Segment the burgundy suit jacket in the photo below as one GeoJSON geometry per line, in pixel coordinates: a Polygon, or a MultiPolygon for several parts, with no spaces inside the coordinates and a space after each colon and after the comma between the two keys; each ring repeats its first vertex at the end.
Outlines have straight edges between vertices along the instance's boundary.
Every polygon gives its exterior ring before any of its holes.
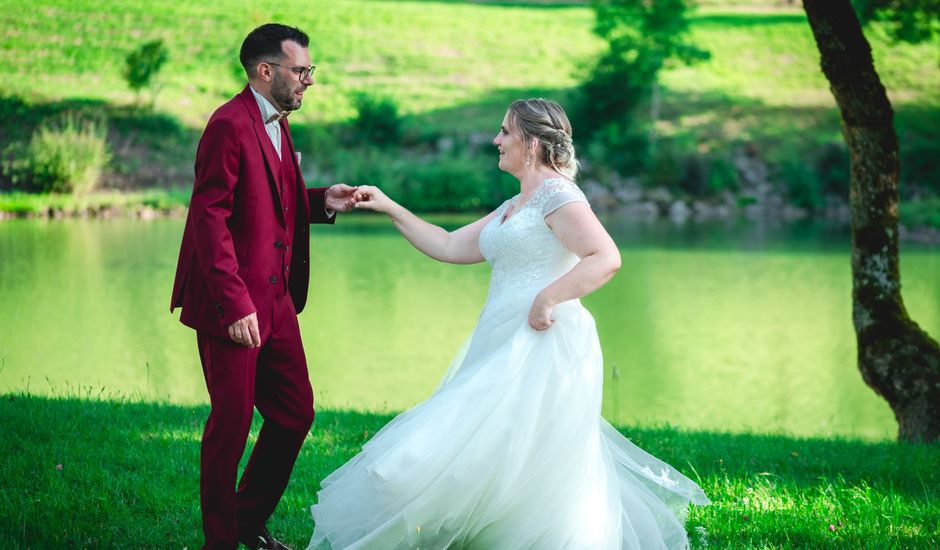
{"type": "Polygon", "coordinates": [[[244,90],[213,113],[201,138],[196,155],[194,187],[182,241],[170,306],[171,313],[176,307],[182,307],[180,322],[199,331],[228,338],[227,328],[231,323],[263,308],[271,307],[276,292],[283,292],[284,261],[290,259],[288,289],[297,312],[302,310],[306,301],[309,278],[309,223],[333,223],[325,210],[325,188],[306,188],[300,172],[286,119],[280,121],[287,145],[280,160],[264,127],[260,110],[250,88],[244,90]],[[281,197],[281,179],[282,163],[292,162],[295,173],[296,212],[284,212],[281,197]],[[292,235],[286,235],[290,225],[294,225],[292,235]],[[293,224],[288,224],[286,216],[293,216],[293,224]]]}

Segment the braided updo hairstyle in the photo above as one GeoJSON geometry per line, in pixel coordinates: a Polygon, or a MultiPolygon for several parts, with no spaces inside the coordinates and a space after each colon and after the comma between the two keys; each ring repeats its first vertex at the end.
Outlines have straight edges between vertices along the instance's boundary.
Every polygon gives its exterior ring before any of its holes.
{"type": "Polygon", "coordinates": [[[533,139],[537,139],[542,146],[537,153],[541,162],[574,181],[578,171],[578,164],[572,139],[572,129],[568,118],[562,107],[556,102],[539,98],[514,101],[509,107],[510,123],[521,131],[524,144],[529,145],[533,139]]]}

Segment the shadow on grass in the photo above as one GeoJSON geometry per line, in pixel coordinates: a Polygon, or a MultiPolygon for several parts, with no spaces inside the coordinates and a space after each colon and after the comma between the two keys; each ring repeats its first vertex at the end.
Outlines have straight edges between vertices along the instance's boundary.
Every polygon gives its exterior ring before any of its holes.
{"type": "Polygon", "coordinates": [[[723,13],[691,14],[690,18],[696,27],[715,26],[724,29],[731,27],[745,28],[752,27],[756,29],[764,27],[782,24],[790,25],[794,23],[805,23],[807,19],[806,14],[802,12],[769,14],[764,12],[754,13],[723,13]]]}
{"type": "MultiPolygon", "coordinates": [[[[480,0],[411,0],[423,3],[448,4],[466,4],[481,5],[499,7],[512,7],[535,8],[545,9],[548,8],[571,8],[573,7],[582,8],[590,6],[590,0],[480,0]]],[[[397,2],[401,0],[370,0],[376,2],[397,2]]]]}
{"type": "MultiPolygon", "coordinates": [[[[132,540],[137,547],[195,547],[201,542],[198,496],[199,439],[209,407],[71,398],[60,399],[11,394],[0,397],[0,423],[5,428],[0,448],[5,459],[0,466],[0,543],[14,547],[121,546],[132,540]]],[[[642,447],[698,480],[715,504],[693,510],[688,524],[696,546],[702,546],[701,531],[707,533],[709,548],[923,547],[937,544],[940,513],[940,447],[839,440],[805,439],[768,435],[689,432],[666,428],[621,428],[622,432],[642,447]]],[[[393,415],[325,410],[318,413],[314,428],[302,450],[288,488],[270,527],[296,546],[305,545],[311,529],[308,509],[322,478],[353,456],[393,415]]],[[[259,418],[255,418],[251,438],[258,434],[259,418]]]]}

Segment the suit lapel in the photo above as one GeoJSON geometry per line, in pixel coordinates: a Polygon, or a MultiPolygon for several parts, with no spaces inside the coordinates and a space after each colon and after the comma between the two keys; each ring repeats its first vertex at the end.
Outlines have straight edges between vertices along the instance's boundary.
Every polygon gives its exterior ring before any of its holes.
{"type": "Polygon", "coordinates": [[[293,144],[288,122],[286,118],[280,121],[282,134],[285,138],[288,148],[288,152],[282,151],[282,159],[284,154],[289,155],[290,161],[294,163],[296,184],[295,184],[300,202],[297,207],[303,206],[305,215],[309,216],[309,204],[307,199],[306,186],[302,175],[301,168],[297,160],[296,151],[293,144]]]}
{"type": "Polygon", "coordinates": [[[240,96],[252,120],[252,129],[262,151],[268,170],[269,182],[276,204],[279,217],[284,223],[283,203],[281,197],[279,181],[281,176],[281,162],[265,128],[258,105],[250,88],[247,85],[240,96]]]}

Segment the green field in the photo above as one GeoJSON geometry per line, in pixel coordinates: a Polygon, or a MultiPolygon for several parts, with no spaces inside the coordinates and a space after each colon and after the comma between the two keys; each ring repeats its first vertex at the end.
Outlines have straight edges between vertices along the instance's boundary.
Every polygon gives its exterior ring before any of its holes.
{"type": "MultiPolygon", "coordinates": [[[[236,54],[246,32],[263,22],[280,21],[300,26],[311,35],[311,55],[318,65],[317,86],[302,110],[290,117],[296,144],[304,154],[313,180],[382,183],[406,203],[423,210],[489,209],[514,185],[499,174],[488,142],[511,99],[543,95],[570,105],[575,88],[604,43],[592,34],[593,12],[584,2],[336,1],[286,1],[266,6],[227,0],[206,4],[182,4],[165,0],[92,3],[73,0],[40,0],[25,10],[10,0],[0,0],[0,151],[13,142],[26,142],[35,127],[67,110],[107,118],[113,159],[104,176],[105,187],[123,189],[146,187],[185,188],[190,184],[196,139],[211,112],[245,85],[236,54]],[[356,113],[352,97],[360,91],[393,99],[404,118],[405,144],[388,148],[375,147],[347,130],[356,113]],[[170,60],[162,73],[153,111],[140,110],[121,75],[126,54],[143,43],[159,37],[168,45],[170,60]],[[466,189],[482,186],[492,189],[486,195],[466,189]],[[425,201],[429,188],[440,194],[425,201]]],[[[666,147],[652,180],[671,185],[684,176],[674,167],[697,163],[716,173],[709,192],[736,187],[732,166],[745,150],[769,166],[771,182],[800,206],[819,207],[821,190],[844,196],[846,171],[837,110],[818,66],[818,55],[803,12],[774,2],[706,1],[692,16],[691,39],[712,54],[709,60],[690,67],[668,66],[661,76],[662,109],[654,127],[666,147]]],[[[940,65],[935,43],[895,44],[880,27],[867,28],[877,65],[898,114],[896,124],[902,144],[902,195],[918,199],[940,197],[940,65]]],[[[607,167],[626,151],[581,149],[591,178],[610,185],[616,178],[607,167]]],[[[641,105],[638,124],[650,123],[641,105]]]]}
{"type": "MultiPolygon", "coordinates": [[[[5,458],[0,467],[0,545],[11,548],[114,548],[196,548],[201,542],[198,496],[198,442],[209,409],[106,399],[87,388],[82,398],[49,399],[14,393],[0,397],[0,422],[5,427],[0,449],[5,458]]],[[[940,544],[940,446],[916,446],[843,440],[800,439],[781,436],[687,432],[673,429],[624,427],[620,430],[632,441],[687,473],[701,484],[714,505],[692,511],[688,525],[695,548],[757,549],[762,548],[933,548],[940,544]]],[[[312,530],[308,510],[322,478],[353,455],[391,416],[346,411],[321,411],[299,458],[284,499],[269,527],[297,547],[304,547],[312,530]]],[[[257,421],[250,437],[257,437],[257,421]]]]}
{"type": "MultiPolygon", "coordinates": [[[[324,172],[349,161],[335,156],[337,125],[356,116],[350,97],[361,90],[394,98],[404,116],[409,135],[420,142],[453,135],[457,141],[486,142],[512,98],[539,95],[566,101],[603,43],[590,32],[594,13],[581,3],[495,2],[286,1],[266,6],[229,0],[193,5],[163,0],[91,3],[65,0],[40,0],[27,9],[17,9],[17,2],[0,1],[0,67],[5,77],[0,85],[0,144],[27,137],[36,123],[64,109],[106,113],[111,118],[115,185],[188,185],[195,141],[211,111],[242,87],[244,80],[236,59],[239,45],[247,30],[272,19],[302,26],[312,36],[311,53],[319,67],[317,87],[302,110],[291,117],[299,147],[324,162],[324,172]],[[154,37],[165,40],[171,59],[164,71],[154,113],[141,113],[129,108],[135,98],[120,76],[126,53],[154,37]]],[[[656,127],[665,138],[677,138],[706,153],[752,146],[773,163],[810,157],[821,145],[840,141],[838,114],[821,72],[809,27],[801,11],[752,2],[709,2],[693,16],[692,33],[695,43],[711,52],[711,60],[691,67],[669,67],[662,76],[663,116],[656,127]]],[[[898,129],[911,173],[934,174],[931,155],[940,125],[940,71],[935,44],[895,44],[877,27],[868,28],[878,68],[898,111],[898,129]]],[[[936,178],[914,182],[925,189],[940,189],[936,178]]]]}
{"type": "MultiPolygon", "coordinates": [[[[16,2],[0,2],[2,33],[0,58],[5,76],[1,91],[36,102],[86,98],[121,106],[134,100],[120,76],[125,55],[147,39],[162,38],[171,51],[157,108],[198,129],[211,111],[243,85],[243,75],[237,65],[237,50],[244,35],[256,25],[272,20],[296,24],[311,34],[311,54],[318,66],[318,89],[297,120],[331,122],[353,117],[348,94],[358,90],[380,91],[397,99],[404,113],[422,116],[448,130],[455,126],[490,132],[499,122],[464,114],[497,115],[500,111],[462,111],[495,102],[502,108],[506,98],[537,93],[562,94],[580,80],[579,64],[601,49],[603,43],[590,32],[594,14],[588,7],[517,2],[483,4],[466,2],[310,1],[287,0],[270,9],[230,0],[204,5],[188,5],[164,0],[97,3],[63,0],[39,0],[29,10],[15,9],[16,2]],[[444,116],[455,109],[461,116],[444,116]]],[[[667,99],[691,114],[707,107],[709,97],[779,108],[830,108],[834,105],[818,66],[816,50],[805,17],[798,11],[775,13],[722,12],[713,6],[693,16],[693,40],[712,53],[712,60],[694,67],[669,69],[663,77],[667,99]]],[[[876,28],[869,32],[881,74],[896,105],[937,104],[940,99],[940,69],[934,44],[895,45],[876,28]]]]}

